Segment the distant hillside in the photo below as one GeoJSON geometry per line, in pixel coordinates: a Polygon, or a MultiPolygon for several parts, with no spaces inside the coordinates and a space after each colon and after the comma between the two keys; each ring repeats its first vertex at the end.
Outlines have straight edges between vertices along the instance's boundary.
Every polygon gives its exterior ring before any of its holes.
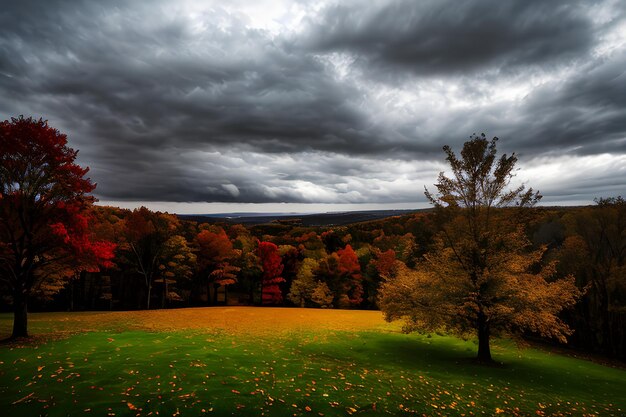
{"type": "Polygon", "coordinates": [[[383,219],[388,217],[404,215],[427,210],[429,209],[415,209],[413,210],[381,210],[338,212],[307,214],[283,213],[231,213],[199,215],[178,215],[180,219],[195,221],[199,223],[235,223],[249,225],[253,225],[271,223],[279,223],[308,226],[323,226],[344,225],[361,222],[383,219]]]}

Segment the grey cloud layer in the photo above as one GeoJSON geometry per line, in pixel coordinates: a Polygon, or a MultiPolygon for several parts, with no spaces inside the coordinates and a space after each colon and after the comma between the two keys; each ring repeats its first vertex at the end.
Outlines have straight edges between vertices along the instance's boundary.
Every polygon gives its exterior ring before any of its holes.
{"type": "MultiPolygon", "coordinates": [[[[0,13],[0,115],[2,119],[19,114],[42,116],[69,135],[72,145],[80,149],[81,163],[91,166],[99,197],[112,200],[260,202],[397,202],[422,200],[420,184],[433,182],[440,163],[443,143],[459,146],[474,130],[503,137],[503,149],[519,151],[525,158],[562,153],[588,155],[607,152],[622,156],[626,150],[626,56],[623,45],[601,55],[594,51],[607,32],[623,21],[624,7],[613,6],[611,18],[600,23],[592,20],[595,4],[571,2],[490,1],[456,2],[406,1],[329,5],[300,22],[299,30],[277,33],[252,27],[242,15],[225,10],[216,3],[194,18],[165,2],[14,2],[0,13]],[[442,100],[454,100],[445,86],[452,85],[479,104],[454,108],[435,108],[416,95],[401,112],[397,110],[395,92],[384,106],[380,98],[390,91],[429,90],[440,83],[442,100]],[[544,77],[524,99],[490,102],[484,84],[508,86],[534,77],[544,77]]],[[[626,189],[626,180],[610,187],[626,189]]]]}
{"type": "Polygon", "coordinates": [[[362,4],[341,5],[328,8],[323,18],[312,26],[310,45],[319,50],[341,50],[354,53],[374,70],[388,74],[379,76],[390,78],[406,72],[422,75],[467,74],[476,71],[502,71],[534,65],[543,65],[578,59],[588,52],[593,42],[594,32],[589,18],[577,2],[556,0],[547,2],[534,0],[486,1],[426,0],[422,1],[403,0],[394,2],[375,2],[373,7],[364,8],[362,4]]]}

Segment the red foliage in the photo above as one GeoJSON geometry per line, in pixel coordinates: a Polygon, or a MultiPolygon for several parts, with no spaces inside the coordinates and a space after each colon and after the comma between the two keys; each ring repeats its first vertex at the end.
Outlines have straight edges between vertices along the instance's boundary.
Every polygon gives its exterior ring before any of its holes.
{"type": "Polygon", "coordinates": [[[0,122],[0,226],[0,276],[7,277],[7,283],[12,291],[16,314],[13,336],[26,336],[26,303],[33,287],[41,284],[42,277],[56,276],[58,280],[66,279],[66,274],[79,268],[95,271],[100,266],[110,266],[114,245],[106,242],[93,242],[88,225],[89,216],[88,211],[95,199],[87,194],[96,187],[89,178],[83,178],[89,170],[74,163],[77,152],[67,146],[67,136],[48,126],[46,121],[20,117],[0,122]],[[48,273],[52,269],[54,274],[48,273]]]}
{"type": "Polygon", "coordinates": [[[83,270],[89,272],[98,272],[101,267],[106,268],[110,268],[114,266],[113,260],[115,256],[116,243],[106,241],[96,241],[90,229],[89,225],[93,220],[91,214],[86,211],[81,211],[80,207],[67,205],[67,212],[68,218],[65,224],[65,233],[64,240],[66,247],[71,248],[73,255],[76,271],[83,270]]]}
{"type": "Polygon", "coordinates": [[[143,206],[130,212],[126,218],[124,224],[125,225],[124,234],[129,242],[137,242],[149,235],[156,232],[156,228],[151,219],[155,214],[145,207],[143,206]]]}
{"type": "Polygon", "coordinates": [[[396,260],[396,255],[394,250],[390,249],[386,251],[379,253],[376,260],[372,262],[377,269],[379,276],[389,278],[395,266],[396,260]]]}
{"type": "Polygon", "coordinates": [[[84,199],[84,194],[93,191],[95,185],[87,178],[83,178],[89,169],[81,167],[73,162],[78,152],[66,146],[68,138],[57,130],[48,126],[46,121],[20,117],[0,122],[0,160],[5,171],[13,181],[6,181],[10,178],[2,178],[2,199],[10,199],[17,204],[25,204],[30,202],[59,204],[75,198],[84,199]],[[35,182],[41,183],[36,187],[24,187],[35,182]]]}
{"type": "Polygon", "coordinates": [[[277,304],[282,302],[282,293],[279,284],[286,281],[281,275],[284,267],[277,247],[274,243],[268,242],[260,242],[257,249],[257,255],[259,258],[263,272],[262,289],[262,300],[263,304],[277,304]]]}
{"type": "Polygon", "coordinates": [[[339,263],[338,267],[340,274],[342,274],[357,277],[355,276],[360,276],[360,266],[357,255],[349,244],[345,248],[337,251],[337,254],[339,258],[339,263]]]}
{"type": "MultiPolygon", "coordinates": [[[[91,242],[90,252],[93,254],[99,265],[105,268],[112,268],[114,265],[113,260],[115,256],[115,250],[117,246],[116,244],[111,242],[105,241],[101,241],[97,242],[91,242]]],[[[98,269],[92,266],[91,268],[86,271],[90,272],[94,272],[98,269]]]]}
{"type": "Polygon", "coordinates": [[[163,244],[168,238],[172,236],[180,224],[175,215],[161,212],[154,212],[143,206],[129,213],[124,222],[124,228],[123,232],[128,243],[137,244],[145,239],[154,241],[159,246],[163,244]]]}
{"type": "MultiPolygon", "coordinates": [[[[68,265],[85,266],[86,270],[97,271],[99,266],[111,267],[115,245],[109,242],[95,242],[89,227],[89,210],[94,199],[86,194],[96,188],[89,178],[82,178],[89,170],[74,163],[77,152],[67,146],[67,137],[51,127],[44,120],[25,119],[21,117],[0,123],[0,162],[4,170],[0,182],[0,219],[4,225],[2,236],[4,242],[30,246],[26,250],[45,263],[44,259],[55,259],[68,265]]],[[[23,256],[15,250],[10,255],[13,259],[23,256]]]]}
{"type": "Polygon", "coordinates": [[[360,266],[357,255],[349,244],[345,248],[337,251],[338,259],[338,272],[345,278],[344,288],[352,305],[358,305],[363,301],[362,297],[363,293],[362,282],[362,278],[360,266]]]}

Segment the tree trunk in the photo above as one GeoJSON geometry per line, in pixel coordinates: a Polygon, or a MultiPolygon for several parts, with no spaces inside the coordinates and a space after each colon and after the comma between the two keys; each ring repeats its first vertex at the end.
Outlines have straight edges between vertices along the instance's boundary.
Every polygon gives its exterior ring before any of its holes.
{"type": "Polygon", "coordinates": [[[168,304],[168,287],[167,278],[164,277],[164,303],[163,308],[165,308],[168,304]]]}
{"type": "Polygon", "coordinates": [[[218,294],[219,284],[215,283],[213,285],[213,305],[218,305],[218,294]]]}
{"type": "Polygon", "coordinates": [[[161,294],[161,309],[165,309],[166,291],[166,287],[165,280],[164,280],[162,293],[161,294]]]}
{"type": "Polygon", "coordinates": [[[489,337],[490,339],[489,324],[483,312],[479,312],[478,319],[478,343],[479,343],[477,359],[480,363],[489,363],[493,362],[490,351],[490,344],[489,337]]]}
{"type": "Polygon", "coordinates": [[[150,309],[151,293],[152,285],[151,280],[148,281],[147,296],[146,309],[148,310],[150,309]]]}
{"type": "Polygon", "coordinates": [[[69,311],[74,311],[74,301],[75,283],[75,279],[73,279],[70,284],[70,294],[69,311]]]}
{"type": "Polygon", "coordinates": [[[14,321],[13,325],[12,338],[24,337],[28,337],[27,326],[27,297],[19,290],[14,293],[14,321]]]}
{"type": "Polygon", "coordinates": [[[612,328],[612,319],[610,309],[609,295],[604,281],[601,286],[600,307],[601,311],[600,316],[602,321],[601,326],[602,342],[603,346],[602,349],[607,356],[611,357],[615,357],[615,347],[612,328]]]}

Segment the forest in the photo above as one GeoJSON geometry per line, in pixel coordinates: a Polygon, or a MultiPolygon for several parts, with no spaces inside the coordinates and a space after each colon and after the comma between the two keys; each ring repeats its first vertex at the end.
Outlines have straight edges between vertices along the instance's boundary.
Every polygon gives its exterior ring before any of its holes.
{"type": "MultiPolygon", "coordinates": [[[[435,237],[442,226],[433,211],[423,212],[337,227],[306,227],[276,222],[248,227],[226,223],[202,223],[179,219],[176,215],[151,211],[143,207],[132,211],[111,207],[92,206],[90,217],[90,229],[97,239],[114,243],[115,249],[111,267],[98,272],[79,270],[72,276],[52,275],[38,283],[30,307],[34,311],[119,310],[173,308],[214,305],[259,305],[352,309],[377,309],[381,284],[397,275],[405,268],[412,268],[435,247],[435,237]]],[[[596,205],[585,207],[534,207],[525,232],[534,249],[545,248],[540,262],[545,265],[556,262],[554,280],[571,274],[576,278],[576,286],[585,293],[574,307],[563,312],[561,317],[574,331],[569,338],[569,346],[615,358],[626,359],[626,202],[620,197],[598,200],[596,205]]],[[[525,332],[524,337],[536,340],[537,334],[525,332]]],[[[10,309],[10,299],[5,295],[4,309],[10,309]]]]}

